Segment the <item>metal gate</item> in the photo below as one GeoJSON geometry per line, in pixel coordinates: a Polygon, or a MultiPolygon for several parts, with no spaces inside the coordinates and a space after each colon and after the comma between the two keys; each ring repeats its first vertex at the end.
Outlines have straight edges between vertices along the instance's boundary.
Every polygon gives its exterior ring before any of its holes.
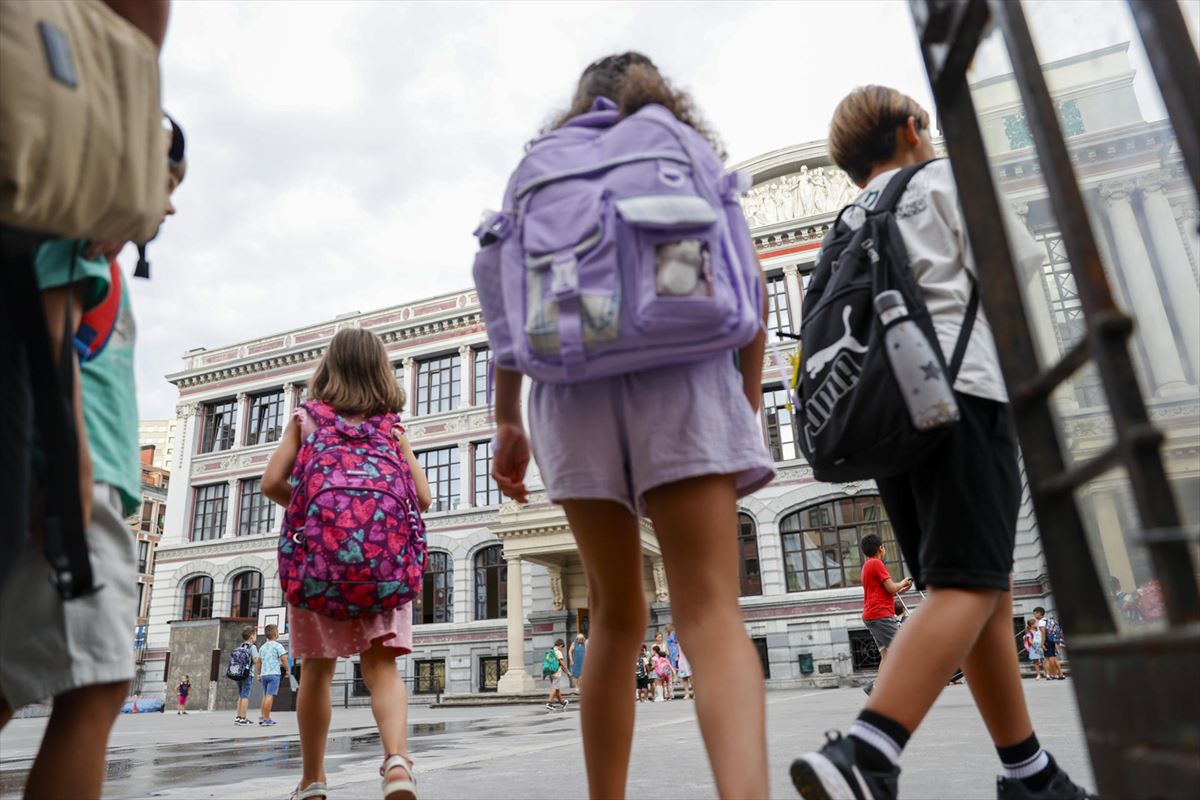
{"type": "MultiPolygon", "coordinates": [[[[1014,0],[910,0],[923,56],[956,180],[982,287],[982,302],[993,330],[1010,397],[1048,569],[1063,625],[1068,632],[1075,689],[1100,795],[1111,798],[1194,797],[1200,782],[1200,697],[1193,688],[1200,671],[1200,600],[1194,559],[1196,532],[1183,526],[1161,456],[1162,433],[1150,421],[1129,346],[1135,323],[1115,302],[1066,139],[1021,3],[1014,0]],[[1024,110],[1023,121],[1058,226],[1081,312],[1082,336],[1055,364],[1042,366],[1023,297],[1023,286],[1004,227],[994,173],[966,74],[983,40],[995,30],[1002,36],[1024,110]],[[1144,547],[1166,610],[1161,624],[1132,629],[1114,615],[1107,586],[1101,580],[1075,492],[1114,468],[1124,468],[1138,521],[1138,545],[1144,547]],[[1113,434],[1111,443],[1090,457],[1074,463],[1065,455],[1051,397],[1055,390],[1087,364],[1095,365],[1113,434]]],[[[1129,4],[1172,125],[1192,190],[1200,191],[1200,65],[1179,5],[1175,0],[1129,0],[1129,4]]]]}

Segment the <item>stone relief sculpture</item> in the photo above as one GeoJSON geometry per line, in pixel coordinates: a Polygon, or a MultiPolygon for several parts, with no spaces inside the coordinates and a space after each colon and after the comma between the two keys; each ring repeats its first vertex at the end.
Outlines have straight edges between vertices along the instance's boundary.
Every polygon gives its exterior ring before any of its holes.
{"type": "Polygon", "coordinates": [[[751,226],[761,226],[838,211],[856,197],[859,190],[840,169],[832,167],[809,168],[803,164],[797,172],[776,178],[752,188],[742,200],[743,210],[751,226]]]}
{"type": "Polygon", "coordinates": [[[669,601],[669,596],[665,570],[665,566],[660,560],[654,563],[652,572],[656,602],[664,603],[669,601]]]}
{"type": "Polygon", "coordinates": [[[555,610],[562,610],[565,606],[562,575],[561,570],[556,568],[550,571],[550,585],[552,597],[552,608],[555,610]]]}

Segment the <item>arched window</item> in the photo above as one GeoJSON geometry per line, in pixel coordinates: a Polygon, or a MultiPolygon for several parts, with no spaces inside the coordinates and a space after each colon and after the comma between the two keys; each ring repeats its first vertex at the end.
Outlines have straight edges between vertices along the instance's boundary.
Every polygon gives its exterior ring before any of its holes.
{"type": "Polygon", "coordinates": [[[738,537],[740,592],[740,596],[762,595],[762,585],[756,527],[755,523],[752,517],[744,513],[738,513],[738,537]]]}
{"type": "Polygon", "coordinates": [[[238,618],[250,618],[257,619],[262,600],[262,573],[255,570],[248,570],[240,573],[234,577],[232,584],[232,599],[231,616],[238,618]]]}
{"type": "Polygon", "coordinates": [[[213,579],[205,574],[191,579],[185,584],[182,620],[203,619],[212,618],[213,588],[213,579]]]}
{"type": "Polygon", "coordinates": [[[885,563],[893,579],[899,581],[905,574],[902,558],[890,524],[880,498],[875,495],[843,498],[804,508],[783,518],[780,524],[787,592],[856,586],[861,584],[861,566],[864,558],[859,544],[863,536],[873,532],[880,536],[886,549],[885,563]]]}
{"type": "Polygon", "coordinates": [[[493,619],[506,617],[507,607],[507,564],[502,555],[502,545],[493,545],[479,551],[474,557],[475,585],[475,619],[493,619]]]}
{"type": "Polygon", "coordinates": [[[453,565],[449,554],[441,551],[428,551],[427,562],[422,582],[422,591],[412,602],[414,624],[444,623],[453,622],[452,592],[453,588],[453,565]]]}

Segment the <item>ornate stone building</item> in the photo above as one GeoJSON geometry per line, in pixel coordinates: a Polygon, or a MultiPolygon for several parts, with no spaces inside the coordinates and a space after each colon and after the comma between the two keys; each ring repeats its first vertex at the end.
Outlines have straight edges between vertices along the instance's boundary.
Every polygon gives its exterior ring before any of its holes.
{"type": "MultiPolygon", "coordinates": [[[[150,618],[147,688],[162,677],[173,622],[206,617],[257,617],[261,609],[281,606],[274,551],[281,515],[259,492],[260,474],[326,343],[340,326],[366,327],[383,337],[410,398],[405,424],[437,498],[427,517],[431,555],[423,595],[414,606],[415,650],[400,666],[418,692],[517,691],[534,688],[533,667],[554,638],[587,629],[588,588],[563,514],[546,501],[535,473],[530,505],[504,503],[489,476],[492,426],[486,406],[488,349],[476,297],[465,290],[209,350],[192,350],[170,380],[179,388],[176,455],[165,536],[159,548],[150,618]]],[[[1073,158],[1094,207],[1109,267],[1122,296],[1139,319],[1138,354],[1154,416],[1169,430],[1168,459],[1189,514],[1193,513],[1199,478],[1196,198],[1187,190],[1168,125],[1143,121],[1131,88],[1133,75],[1123,45],[1045,66],[1068,125],[1073,158]]],[[[769,362],[763,384],[762,436],[778,464],[778,479],[740,504],[738,530],[742,610],[771,684],[827,683],[873,669],[878,657],[861,622],[859,538],[870,531],[893,537],[872,483],[817,483],[798,452],[796,432],[775,365],[769,362]]],[[[769,290],[771,329],[796,331],[807,280],[823,236],[855,188],[829,162],[823,142],[810,142],[765,154],[741,164],[756,180],[745,204],[769,290]]],[[[1044,266],[1028,276],[1028,298],[1043,358],[1052,360],[1079,337],[1078,304],[1011,80],[1003,76],[975,87],[1002,189],[1046,251],[1044,266]]],[[[1082,497],[1102,565],[1129,590],[1147,580],[1142,557],[1128,532],[1136,529],[1126,487],[1115,477],[1090,488],[1082,497]]],[[[1078,374],[1058,399],[1065,439],[1076,454],[1092,453],[1110,438],[1094,375],[1078,374]]],[[[1014,580],[1018,616],[1052,601],[1033,512],[1026,499],[1020,518],[1014,580]]],[[[670,619],[670,594],[652,528],[643,524],[645,588],[655,628],[670,619]]],[[[888,566],[894,576],[906,574],[895,545],[888,566]]],[[[355,664],[344,664],[344,678],[354,678],[355,664]]]]}

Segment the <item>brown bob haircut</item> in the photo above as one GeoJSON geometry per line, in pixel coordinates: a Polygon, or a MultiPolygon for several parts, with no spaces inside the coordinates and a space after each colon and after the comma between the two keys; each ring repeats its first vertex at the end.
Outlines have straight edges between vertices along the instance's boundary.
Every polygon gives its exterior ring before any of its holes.
{"type": "Polygon", "coordinates": [[[330,342],[314,374],[310,389],[311,395],[343,414],[368,416],[401,411],[405,403],[405,394],[396,379],[382,341],[373,332],[358,328],[345,328],[337,332],[330,342]]]}
{"type": "Polygon", "coordinates": [[[874,166],[889,160],[895,152],[898,129],[906,124],[908,117],[914,117],[918,131],[929,128],[929,114],[912,98],[893,88],[875,85],[854,88],[837,106],[832,117],[828,146],[831,158],[857,185],[864,186],[874,166]]]}
{"type": "Polygon", "coordinates": [[[649,104],[658,104],[667,108],[678,119],[704,136],[723,161],[726,156],[722,142],[703,120],[689,94],[673,87],[647,56],[637,52],[629,51],[599,59],[588,66],[580,77],[571,106],[550,125],[549,129],[559,128],[572,118],[590,110],[597,97],[606,97],[617,105],[623,118],[649,104]]]}

